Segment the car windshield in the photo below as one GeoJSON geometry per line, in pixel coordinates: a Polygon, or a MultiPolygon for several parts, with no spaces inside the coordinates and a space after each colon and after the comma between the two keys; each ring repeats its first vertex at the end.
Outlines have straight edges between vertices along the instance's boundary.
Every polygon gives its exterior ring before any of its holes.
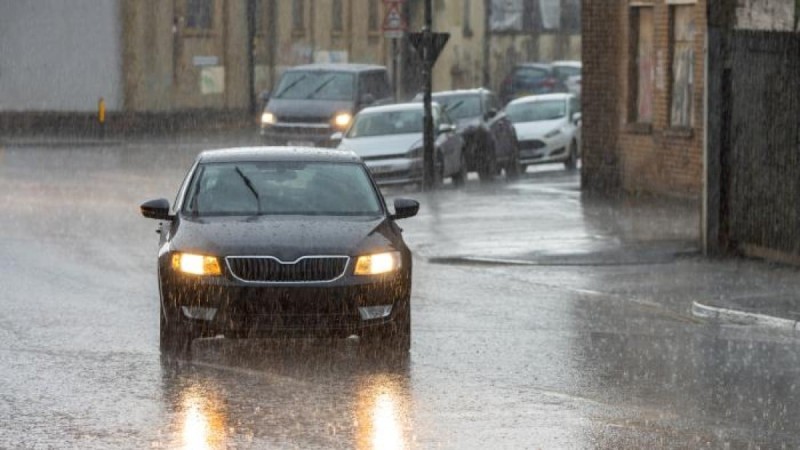
{"type": "Polygon", "coordinates": [[[364,167],[354,163],[302,162],[237,162],[233,163],[205,163],[198,166],[188,189],[182,212],[194,216],[246,215],[290,215],[373,216],[381,214],[383,207],[364,167]]]}
{"type": "Polygon", "coordinates": [[[507,105],[506,112],[512,123],[542,121],[558,119],[564,117],[566,113],[566,105],[564,100],[549,100],[545,101],[538,101],[514,103],[507,105]]]}
{"type": "Polygon", "coordinates": [[[346,101],[354,98],[354,75],[346,72],[322,71],[291,71],[284,74],[271,98],[291,100],[317,99],[322,100],[337,100],[346,101]]]}
{"type": "Polygon", "coordinates": [[[421,108],[417,109],[394,111],[386,111],[364,112],[357,116],[353,125],[348,131],[347,138],[356,138],[380,136],[401,134],[422,133],[423,129],[423,112],[421,108]]]}
{"type": "Polygon", "coordinates": [[[481,116],[481,101],[479,93],[474,95],[438,95],[433,97],[433,100],[440,104],[446,113],[453,119],[457,120],[481,116]]]}

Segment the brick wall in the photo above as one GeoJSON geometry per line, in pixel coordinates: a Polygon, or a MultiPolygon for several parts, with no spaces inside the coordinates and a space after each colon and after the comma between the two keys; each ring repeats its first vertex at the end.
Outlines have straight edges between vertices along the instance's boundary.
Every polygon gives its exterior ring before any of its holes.
{"type": "Polygon", "coordinates": [[[584,0],[584,63],[583,88],[584,128],[583,153],[584,157],[583,180],[588,190],[606,186],[618,186],[629,192],[645,192],[698,199],[702,193],[703,173],[703,102],[705,11],[705,0],[699,0],[694,5],[693,16],[695,26],[694,45],[693,95],[691,99],[693,112],[693,124],[691,128],[677,128],[670,125],[672,86],[672,61],[670,7],[665,0],[653,0],[654,60],[653,118],[647,125],[632,123],[630,109],[636,107],[632,97],[636,81],[631,70],[631,57],[635,50],[635,37],[631,37],[631,0],[615,0],[611,6],[607,0],[584,0]]]}

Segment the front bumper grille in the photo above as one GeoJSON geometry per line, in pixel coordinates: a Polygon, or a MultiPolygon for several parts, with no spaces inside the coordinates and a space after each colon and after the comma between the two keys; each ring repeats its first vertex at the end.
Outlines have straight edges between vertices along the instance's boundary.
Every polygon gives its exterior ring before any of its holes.
{"type": "Polygon", "coordinates": [[[343,276],[349,262],[349,256],[318,256],[304,257],[292,262],[284,262],[274,257],[268,256],[248,257],[227,257],[226,260],[230,273],[239,280],[252,283],[302,283],[325,282],[333,281],[343,276]]]}
{"type": "Polygon", "coordinates": [[[545,141],[537,140],[526,140],[522,141],[519,141],[519,150],[535,150],[540,149],[546,147],[545,141]]]}

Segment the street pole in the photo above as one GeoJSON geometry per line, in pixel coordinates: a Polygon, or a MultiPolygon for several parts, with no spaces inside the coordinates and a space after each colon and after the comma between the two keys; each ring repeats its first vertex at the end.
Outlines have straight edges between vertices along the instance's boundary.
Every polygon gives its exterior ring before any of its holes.
{"type": "Polygon", "coordinates": [[[432,190],[435,184],[434,149],[434,135],[432,111],[431,105],[433,52],[432,23],[432,0],[425,0],[425,20],[423,30],[423,65],[424,93],[423,102],[424,106],[423,153],[423,161],[424,165],[423,176],[423,189],[427,191],[432,190]]]}

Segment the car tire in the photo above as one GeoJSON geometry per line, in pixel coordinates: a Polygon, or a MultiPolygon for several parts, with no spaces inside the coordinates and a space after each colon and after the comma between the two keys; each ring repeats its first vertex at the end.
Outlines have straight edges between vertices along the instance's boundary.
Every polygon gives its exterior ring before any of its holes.
{"type": "Polygon", "coordinates": [[[571,171],[577,169],[577,161],[578,157],[577,152],[577,146],[575,142],[576,141],[572,141],[569,146],[568,155],[567,159],[564,163],[566,169],[571,171]]]}
{"type": "Polygon", "coordinates": [[[452,181],[455,187],[464,187],[467,177],[467,163],[466,158],[465,151],[466,150],[462,149],[460,160],[460,166],[458,172],[452,176],[452,181]]]}
{"type": "Polygon", "coordinates": [[[505,176],[507,181],[514,181],[518,179],[520,175],[520,171],[521,167],[519,160],[519,151],[517,146],[515,145],[509,157],[509,161],[507,162],[504,170],[505,172],[505,176]]]}

